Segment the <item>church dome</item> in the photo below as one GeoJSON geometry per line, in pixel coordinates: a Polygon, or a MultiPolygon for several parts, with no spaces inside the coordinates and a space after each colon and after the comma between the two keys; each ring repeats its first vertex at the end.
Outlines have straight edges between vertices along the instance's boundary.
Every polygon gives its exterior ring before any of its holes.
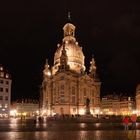
{"type": "Polygon", "coordinates": [[[55,53],[54,58],[53,74],[55,74],[58,70],[60,63],[60,59],[63,47],[63,45],[65,45],[66,53],[68,58],[67,63],[69,66],[70,70],[72,70],[78,73],[79,73],[82,71],[80,70],[85,71],[85,66],[84,61],[85,57],[82,50],[82,46],[81,48],[76,40],[75,35],[75,27],[74,25],[70,23],[66,23],[63,28],[64,32],[64,37],[62,41],[62,45],[58,44],[58,47],[55,53]]]}

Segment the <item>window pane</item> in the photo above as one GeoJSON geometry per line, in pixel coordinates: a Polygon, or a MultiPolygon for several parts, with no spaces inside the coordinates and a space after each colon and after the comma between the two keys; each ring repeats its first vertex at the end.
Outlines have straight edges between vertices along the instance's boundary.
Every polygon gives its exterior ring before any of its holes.
{"type": "Polygon", "coordinates": [[[75,104],[75,96],[72,96],[72,104],[75,104]]]}
{"type": "Polygon", "coordinates": [[[8,100],[8,96],[5,96],[5,100],[8,100]]]}
{"type": "Polygon", "coordinates": [[[3,84],[3,80],[0,80],[0,83],[3,84]]]}
{"type": "Polygon", "coordinates": [[[3,96],[0,96],[0,100],[3,100],[3,96]]]}
{"type": "Polygon", "coordinates": [[[0,92],[3,92],[3,88],[0,88],[0,92]]]}
{"type": "Polygon", "coordinates": [[[6,90],[7,93],[9,91],[7,87],[6,90]]]}
{"type": "Polygon", "coordinates": [[[72,87],[72,95],[75,95],[75,87],[72,87]]]}

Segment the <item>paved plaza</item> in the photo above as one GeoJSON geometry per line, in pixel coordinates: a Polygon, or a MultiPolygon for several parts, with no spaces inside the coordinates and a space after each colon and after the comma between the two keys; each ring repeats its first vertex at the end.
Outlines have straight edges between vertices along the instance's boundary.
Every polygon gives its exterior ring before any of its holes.
{"type": "Polygon", "coordinates": [[[128,132],[122,131],[121,130],[117,131],[96,130],[90,131],[63,131],[59,130],[61,131],[43,131],[25,132],[0,132],[0,140],[140,140],[140,131],[138,130],[135,132],[129,130],[128,132]]]}
{"type": "Polygon", "coordinates": [[[33,121],[22,121],[22,122],[19,120],[13,119],[11,120],[0,120],[0,140],[140,140],[140,128],[138,123],[137,126],[137,130],[131,130],[131,126],[129,126],[129,130],[125,131],[122,124],[118,123],[77,123],[71,122],[73,123],[67,122],[69,123],[63,122],[47,122],[40,124],[38,123],[34,124],[33,121]]]}

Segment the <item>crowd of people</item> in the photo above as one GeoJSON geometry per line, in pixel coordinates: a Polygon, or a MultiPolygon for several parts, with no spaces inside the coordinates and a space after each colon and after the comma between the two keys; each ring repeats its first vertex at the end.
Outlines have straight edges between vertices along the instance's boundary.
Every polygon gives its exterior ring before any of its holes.
{"type": "MultiPolygon", "coordinates": [[[[39,123],[43,123],[45,121],[52,121],[50,120],[54,121],[67,120],[79,119],[80,117],[80,115],[70,115],[72,116],[68,115],[55,115],[52,117],[45,117],[45,118],[40,116],[36,119],[35,117],[34,123],[39,122],[39,123]]],[[[137,115],[135,114],[130,115],[132,116],[124,116],[122,120],[122,122],[124,126],[124,130],[129,130],[129,129],[133,130],[137,130],[136,129],[137,115]]]]}

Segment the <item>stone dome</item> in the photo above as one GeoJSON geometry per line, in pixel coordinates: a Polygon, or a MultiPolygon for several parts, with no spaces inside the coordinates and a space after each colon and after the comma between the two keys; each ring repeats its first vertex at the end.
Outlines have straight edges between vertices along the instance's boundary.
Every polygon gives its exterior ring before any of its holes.
{"type": "Polygon", "coordinates": [[[58,44],[58,47],[55,53],[54,58],[53,74],[55,74],[58,69],[58,68],[60,64],[60,59],[63,47],[64,44],[65,46],[66,52],[68,59],[67,63],[69,66],[71,71],[72,70],[78,73],[79,73],[84,70],[85,72],[85,66],[84,61],[85,57],[82,50],[82,46],[81,48],[76,40],[75,35],[75,26],[73,24],[69,23],[66,24],[65,24],[63,28],[64,32],[64,37],[62,41],[62,45],[58,44]]]}

